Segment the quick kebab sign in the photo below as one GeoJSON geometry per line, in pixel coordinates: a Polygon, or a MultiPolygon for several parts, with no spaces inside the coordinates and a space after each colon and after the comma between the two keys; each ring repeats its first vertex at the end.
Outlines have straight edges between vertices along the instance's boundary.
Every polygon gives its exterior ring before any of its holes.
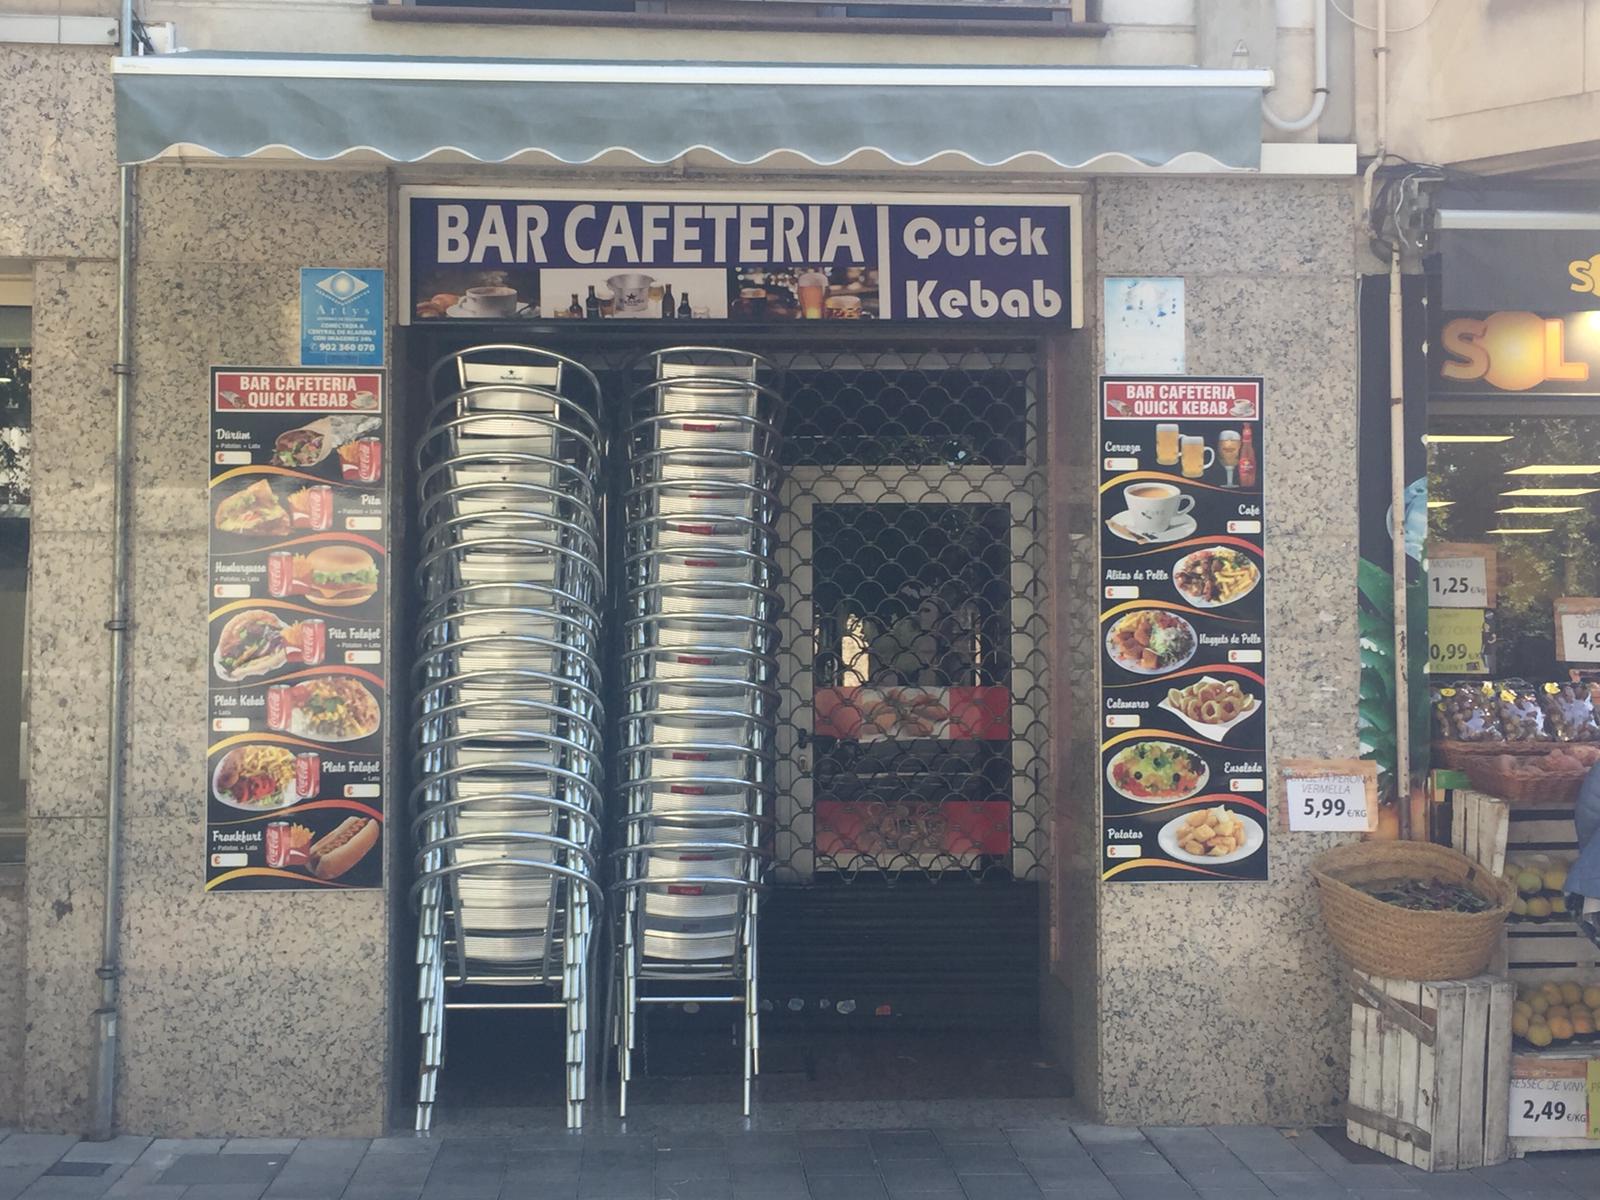
{"type": "Polygon", "coordinates": [[[384,378],[380,372],[310,372],[279,368],[216,368],[212,373],[209,590],[210,626],[205,872],[205,890],[300,890],[382,886],[381,836],[387,793],[383,738],[386,704],[387,483],[384,378]]]}

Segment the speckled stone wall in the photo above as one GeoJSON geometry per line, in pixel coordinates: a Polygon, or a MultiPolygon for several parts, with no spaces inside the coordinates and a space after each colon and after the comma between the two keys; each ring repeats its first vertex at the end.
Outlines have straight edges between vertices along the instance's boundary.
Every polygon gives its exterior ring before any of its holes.
{"type": "MultiPolygon", "coordinates": [[[[1353,234],[1358,202],[1352,180],[1102,180],[1096,190],[1094,291],[1106,275],[1180,275],[1186,279],[1188,373],[1265,376],[1269,700],[1268,767],[1283,757],[1354,756],[1356,747],[1356,386],[1353,234]]],[[[1347,1062],[1348,1005],[1335,981],[1335,960],[1322,932],[1307,863],[1342,835],[1273,834],[1267,883],[1102,885],[1098,900],[1099,1015],[1093,1043],[1082,1046],[1097,1059],[1098,1109],[1116,1123],[1258,1122],[1281,1125],[1326,1122],[1335,1116],[1347,1062]]],[[[1079,812],[1090,803],[1099,776],[1091,757],[1080,776],[1079,812]]],[[[1274,781],[1269,798],[1276,809],[1283,799],[1274,781]]]]}
{"type": "MultiPolygon", "coordinates": [[[[377,1134],[384,1124],[388,1079],[388,912],[384,893],[202,893],[206,729],[208,369],[212,364],[291,364],[298,361],[298,268],[302,265],[384,266],[388,256],[388,187],[383,173],[161,168],[141,170],[135,344],[130,740],[127,772],[119,1125],[129,1131],[176,1135],[275,1133],[377,1134]]],[[[84,1123],[101,903],[110,504],[114,275],[112,263],[44,262],[36,266],[35,489],[32,768],[29,835],[26,1087],[23,1119],[29,1127],[75,1129],[84,1123]]]]}
{"type": "Polygon", "coordinates": [[[388,1060],[387,902],[383,893],[202,893],[206,740],[208,391],[211,364],[293,364],[299,361],[299,268],[303,265],[385,266],[388,254],[388,190],[383,173],[157,168],[141,172],[136,361],[134,604],[131,703],[134,718],[128,777],[126,936],[121,1124],[130,1131],[183,1135],[317,1131],[329,1136],[379,1133],[384,1117],[388,1060]]]}
{"type": "Polygon", "coordinates": [[[22,869],[0,863],[0,1126],[15,1126],[21,1117],[23,1044],[23,1001],[26,927],[22,869]]]}

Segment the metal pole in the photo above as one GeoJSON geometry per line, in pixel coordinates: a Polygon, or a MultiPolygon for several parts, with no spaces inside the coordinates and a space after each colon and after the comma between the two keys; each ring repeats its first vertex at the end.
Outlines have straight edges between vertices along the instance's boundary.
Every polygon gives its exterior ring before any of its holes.
{"type": "Polygon", "coordinates": [[[105,625],[110,634],[110,664],[106,793],[104,895],[101,961],[96,973],[101,985],[100,1005],[96,1011],[90,1139],[103,1140],[113,1136],[118,1038],[118,997],[122,859],[120,829],[122,815],[126,729],[126,664],[128,627],[129,499],[128,475],[131,381],[133,219],[135,203],[135,167],[120,167],[119,240],[116,308],[118,325],[115,376],[112,579],[111,614],[105,625]]]}
{"type": "Polygon", "coordinates": [[[1396,743],[1395,770],[1400,838],[1412,838],[1410,763],[1410,700],[1407,591],[1406,510],[1402,282],[1400,249],[1397,243],[1391,251],[1389,305],[1390,439],[1391,468],[1391,529],[1392,551],[1396,743]]]}
{"type": "MultiPolygon", "coordinates": [[[[94,1014],[94,1040],[89,1138],[107,1141],[114,1133],[117,1062],[119,1038],[119,996],[122,850],[121,837],[126,730],[126,661],[128,625],[129,493],[132,315],[132,270],[134,254],[135,167],[121,165],[116,304],[117,324],[114,425],[112,583],[111,613],[106,625],[110,638],[103,917],[101,959],[96,974],[100,982],[100,1003],[94,1014]]],[[[121,55],[131,57],[133,46],[133,0],[122,0],[119,32],[121,55]]]]}

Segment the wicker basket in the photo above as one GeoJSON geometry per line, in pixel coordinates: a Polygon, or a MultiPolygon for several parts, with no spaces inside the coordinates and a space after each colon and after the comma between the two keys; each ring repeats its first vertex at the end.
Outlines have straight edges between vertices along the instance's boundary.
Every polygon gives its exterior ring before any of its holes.
{"type": "Polygon", "coordinates": [[[1457,851],[1428,843],[1403,841],[1375,841],[1342,846],[1320,856],[1312,864],[1325,925],[1337,949],[1355,969],[1389,978],[1429,981],[1469,978],[1482,972],[1493,955],[1515,894],[1513,886],[1457,851]],[[1416,911],[1385,903],[1352,886],[1408,879],[1435,880],[1458,884],[1493,902],[1496,907],[1479,914],[1416,911]]]}
{"type": "Polygon", "coordinates": [[[1433,755],[1436,764],[1450,769],[1465,770],[1473,760],[1487,756],[1511,755],[1516,756],[1531,756],[1547,754],[1558,745],[1554,742],[1539,742],[1525,741],[1517,742],[1495,741],[1473,742],[1445,739],[1437,739],[1432,743],[1433,755]]]}
{"type": "Polygon", "coordinates": [[[1567,772],[1546,771],[1536,775],[1514,774],[1503,771],[1494,757],[1482,757],[1467,760],[1464,769],[1474,789],[1512,804],[1525,806],[1564,807],[1575,804],[1587,771],[1567,772]]]}

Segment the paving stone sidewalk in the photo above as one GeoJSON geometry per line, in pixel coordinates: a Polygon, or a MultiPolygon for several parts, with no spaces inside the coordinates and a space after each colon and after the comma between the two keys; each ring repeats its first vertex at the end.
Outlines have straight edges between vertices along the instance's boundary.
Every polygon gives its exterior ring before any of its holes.
{"type": "Polygon", "coordinates": [[[96,1144],[65,1136],[14,1133],[0,1137],[0,1200],[43,1198],[141,1200],[942,1200],[1275,1200],[1600,1200],[1600,1152],[1540,1154],[1492,1168],[1436,1176],[1368,1156],[1352,1157],[1314,1131],[1281,1131],[1265,1127],[1129,1128],[1053,1123],[1041,1126],[568,1135],[546,1132],[500,1137],[445,1135],[429,1138],[172,1140],[124,1137],[96,1144]]]}

